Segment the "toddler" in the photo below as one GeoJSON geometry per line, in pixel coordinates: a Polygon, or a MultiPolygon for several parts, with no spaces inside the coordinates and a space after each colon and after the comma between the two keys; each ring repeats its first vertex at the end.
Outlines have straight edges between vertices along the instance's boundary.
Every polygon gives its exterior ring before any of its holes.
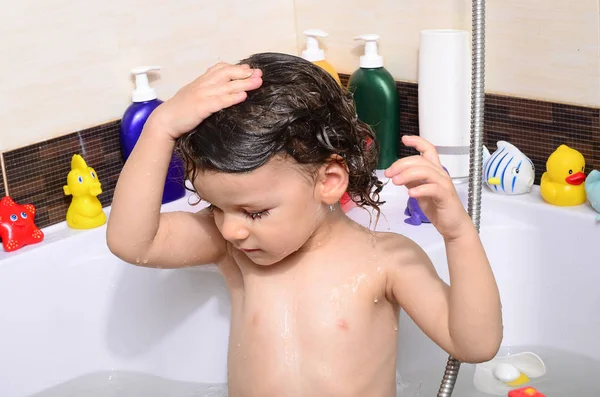
{"type": "Polygon", "coordinates": [[[407,237],[393,233],[375,232],[354,222],[342,212],[338,202],[346,191],[360,207],[369,207],[379,215],[381,183],[375,173],[379,147],[372,130],[357,118],[351,95],[323,70],[300,57],[274,53],[257,54],[234,65],[218,63],[153,111],[119,178],[106,233],[109,250],[126,262],[149,267],[177,268],[215,263],[219,266],[231,295],[232,307],[228,362],[228,389],[231,397],[391,397],[396,395],[395,374],[399,309],[404,310],[430,339],[460,361],[475,363],[489,360],[497,353],[502,337],[501,307],[497,285],[478,235],[432,145],[418,136],[404,136],[402,141],[422,154],[397,160],[384,174],[396,185],[404,185],[445,240],[451,287],[440,279],[425,252],[407,237]],[[187,174],[198,196],[210,205],[197,212],[160,212],[162,191],[171,155],[175,149],[185,161],[187,174]]]}

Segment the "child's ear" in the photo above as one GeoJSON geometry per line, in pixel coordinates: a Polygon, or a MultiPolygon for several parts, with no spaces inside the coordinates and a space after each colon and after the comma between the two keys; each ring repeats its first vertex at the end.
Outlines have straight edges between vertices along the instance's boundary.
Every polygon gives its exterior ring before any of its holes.
{"type": "Polygon", "coordinates": [[[341,156],[337,155],[333,155],[326,164],[320,168],[317,184],[317,189],[316,193],[319,195],[318,199],[327,205],[337,203],[346,191],[349,179],[348,173],[346,165],[341,156]]]}

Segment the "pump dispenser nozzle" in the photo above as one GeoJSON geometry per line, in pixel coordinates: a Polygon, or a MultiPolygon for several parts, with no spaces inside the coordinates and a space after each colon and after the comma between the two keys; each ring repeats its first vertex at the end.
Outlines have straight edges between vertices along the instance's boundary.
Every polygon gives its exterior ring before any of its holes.
{"type": "Polygon", "coordinates": [[[353,38],[356,40],[361,40],[365,41],[365,53],[360,58],[360,68],[376,68],[383,67],[383,57],[378,54],[377,41],[379,40],[380,36],[376,34],[365,34],[353,38]]]}
{"type": "Polygon", "coordinates": [[[152,100],[157,98],[157,95],[154,89],[150,87],[147,75],[148,72],[153,71],[160,70],[160,66],[141,66],[133,69],[132,68],[132,72],[135,76],[135,80],[136,86],[132,93],[132,102],[143,102],[152,100]]]}
{"type": "Polygon", "coordinates": [[[309,29],[302,32],[306,37],[306,49],[302,53],[302,57],[307,60],[311,62],[315,62],[320,61],[325,59],[325,55],[324,51],[319,46],[319,42],[317,37],[324,38],[328,36],[328,33],[318,29],[309,29]]]}

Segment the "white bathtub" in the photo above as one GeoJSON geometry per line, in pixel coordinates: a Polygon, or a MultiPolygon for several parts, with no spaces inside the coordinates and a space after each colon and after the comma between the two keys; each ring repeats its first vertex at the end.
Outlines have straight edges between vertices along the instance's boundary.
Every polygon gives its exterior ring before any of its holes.
{"type": "MultiPolygon", "coordinates": [[[[51,396],[149,397],[221,396],[225,379],[230,300],[221,276],[211,267],[176,270],[154,270],[126,264],[111,255],[105,243],[105,227],[84,231],[73,231],[63,223],[45,229],[45,242],[10,253],[0,253],[0,397],[51,396]]],[[[538,386],[549,397],[569,396],[569,392],[578,389],[588,392],[577,396],[600,396],[600,383],[593,385],[594,375],[600,374],[600,224],[595,223],[593,211],[586,205],[574,208],[553,207],[542,202],[537,188],[528,196],[506,197],[493,194],[484,189],[481,234],[501,290],[505,331],[502,352],[528,349],[538,354],[546,361],[548,373],[538,386]]],[[[442,376],[447,355],[426,338],[403,313],[400,322],[398,355],[399,395],[435,396],[442,376]]],[[[408,235],[427,250],[441,276],[449,281],[442,240],[431,225],[411,226],[403,223],[406,198],[405,189],[388,184],[382,195],[387,200],[378,229],[391,230],[408,235]]],[[[473,396],[473,365],[463,365],[454,395],[459,397],[473,396]]],[[[164,210],[195,210],[183,199],[165,206],[164,210]]],[[[348,215],[363,223],[369,220],[363,210],[354,209],[348,215]]],[[[465,201],[467,185],[457,187],[465,201]]]]}

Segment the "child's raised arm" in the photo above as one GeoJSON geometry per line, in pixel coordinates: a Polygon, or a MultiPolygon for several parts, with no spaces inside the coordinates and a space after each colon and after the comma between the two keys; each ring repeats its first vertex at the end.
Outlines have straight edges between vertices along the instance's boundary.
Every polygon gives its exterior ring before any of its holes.
{"type": "Polygon", "coordinates": [[[245,100],[247,91],[258,88],[262,83],[260,71],[250,69],[247,65],[231,65],[220,63],[207,70],[205,74],[183,88],[172,98],[156,108],[147,121],[141,135],[121,172],[115,191],[107,228],[107,244],[112,253],[127,262],[152,267],[180,267],[218,262],[226,254],[226,244],[216,227],[211,212],[201,211],[197,213],[183,212],[160,213],[161,199],[169,164],[177,138],[191,131],[212,113],[245,100]]]}
{"type": "Polygon", "coordinates": [[[404,136],[404,143],[417,149],[422,155],[400,159],[385,172],[395,184],[406,185],[410,196],[417,198],[423,211],[444,238],[450,277],[450,287],[439,278],[426,254],[414,243],[403,245],[401,260],[389,270],[391,286],[394,297],[420,328],[435,342],[460,361],[473,363],[486,361],[494,357],[498,350],[503,336],[501,305],[498,288],[483,246],[474,225],[462,206],[451,179],[441,166],[435,147],[418,136],[404,136]]]}

